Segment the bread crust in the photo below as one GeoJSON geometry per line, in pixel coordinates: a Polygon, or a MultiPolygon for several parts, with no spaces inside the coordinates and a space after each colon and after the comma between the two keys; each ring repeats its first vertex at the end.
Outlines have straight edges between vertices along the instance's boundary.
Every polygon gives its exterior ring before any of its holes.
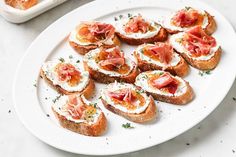
{"type": "MultiPolygon", "coordinates": [[[[90,51],[99,47],[100,46],[95,44],[85,45],[79,45],[79,44],[72,41],[69,41],[70,46],[78,53],[82,55],[84,55],[90,51]]],[[[120,42],[117,36],[115,35],[113,39],[114,44],[112,45],[101,45],[105,48],[110,48],[116,46],[120,46],[120,42]]]]}
{"type": "Polygon", "coordinates": [[[90,98],[93,94],[95,90],[95,85],[93,80],[91,79],[90,78],[89,82],[85,88],[81,91],[71,92],[67,91],[59,86],[60,85],[54,85],[52,81],[51,80],[47,78],[42,69],[41,68],[40,75],[52,88],[53,88],[60,93],[66,95],[77,94],[81,94],[85,96],[85,98],[90,98]]]}
{"type": "MultiPolygon", "coordinates": [[[[204,30],[208,35],[212,35],[216,30],[217,29],[217,25],[215,20],[213,16],[212,16],[207,12],[205,10],[206,15],[207,13],[208,20],[208,24],[204,30]]],[[[175,34],[183,31],[173,30],[166,28],[167,32],[171,34],[175,34]]]]}
{"type": "Polygon", "coordinates": [[[96,81],[98,82],[107,84],[108,83],[112,83],[116,81],[121,82],[134,83],[135,81],[136,76],[140,73],[139,69],[136,67],[134,68],[130,74],[122,77],[112,76],[107,75],[98,71],[94,70],[88,66],[87,62],[84,61],[83,63],[84,65],[84,69],[89,72],[91,77],[96,81]]]}
{"type": "Polygon", "coordinates": [[[105,107],[106,108],[112,112],[125,118],[131,121],[138,123],[143,123],[148,122],[154,120],[157,116],[157,108],[155,104],[155,102],[152,96],[150,96],[151,101],[150,102],[148,106],[145,111],[139,114],[133,114],[124,112],[108,104],[105,100],[101,99],[105,107]]]}
{"type": "MultiPolygon", "coordinates": [[[[177,75],[181,77],[182,77],[186,76],[189,72],[189,67],[186,61],[180,56],[180,62],[175,66],[170,66],[165,69],[164,70],[169,72],[173,75],[177,75]]],[[[150,63],[146,61],[141,59],[140,57],[141,56],[137,54],[139,53],[134,52],[134,55],[138,62],[138,66],[141,71],[145,71],[158,70],[163,70],[163,68],[163,67],[157,65],[152,63],[150,63]]]]}
{"type": "Polygon", "coordinates": [[[194,97],[194,93],[191,86],[190,86],[188,82],[185,81],[187,88],[186,92],[183,94],[179,96],[167,96],[154,93],[148,92],[147,93],[153,96],[154,99],[157,100],[164,102],[165,102],[177,105],[184,105],[190,102],[194,97]]]}
{"type": "Polygon", "coordinates": [[[200,70],[211,70],[215,68],[219,62],[221,57],[222,50],[220,46],[217,51],[215,53],[213,57],[212,57],[208,60],[195,60],[183,53],[180,53],[187,62],[192,66],[200,70]]]}
{"type": "Polygon", "coordinates": [[[217,29],[217,25],[215,20],[213,16],[212,16],[207,12],[205,11],[208,17],[208,22],[209,22],[206,28],[204,29],[207,34],[209,35],[213,34],[216,30],[217,29]]]}
{"type": "Polygon", "coordinates": [[[63,116],[59,114],[52,108],[53,112],[58,120],[59,120],[60,125],[64,128],[68,129],[74,132],[82,134],[88,136],[99,136],[103,134],[106,131],[107,127],[107,121],[105,116],[103,112],[100,114],[98,119],[96,123],[90,125],[90,124],[82,122],[83,123],[76,123],[67,119],[63,116]]]}
{"type": "Polygon", "coordinates": [[[168,34],[166,30],[162,27],[161,27],[160,31],[155,36],[148,38],[139,38],[141,39],[130,38],[126,36],[121,34],[118,32],[116,32],[117,36],[123,41],[130,45],[140,45],[146,43],[152,43],[160,41],[160,42],[162,41],[166,41],[168,37],[168,34]]]}

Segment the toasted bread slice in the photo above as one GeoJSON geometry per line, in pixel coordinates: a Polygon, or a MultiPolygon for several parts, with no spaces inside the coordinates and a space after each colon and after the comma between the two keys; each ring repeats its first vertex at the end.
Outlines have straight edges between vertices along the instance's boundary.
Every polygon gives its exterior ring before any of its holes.
{"type": "Polygon", "coordinates": [[[222,51],[221,47],[219,47],[211,58],[207,60],[195,60],[187,55],[183,53],[181,54],[190,65],[200,70],[213,70],[218,64],[220,60],[222,51]]]}
{"type": "MultiPolygon", "coordinates": [[[[84,55],[90,51],[99,47],[99,45],[95,44],[85,45],[81,45],[75,42],[71,41],[69,41],[70,46],[78,53],[82,55],[84,55]]],[[[110,48],[116,46],[120,46],[120,42],[117,36],[115,35],[113,39],[112,38],[113,44],[111,45],[105,45],[107,44],[101,45],[106,48],[110,48]]]]}
{"type": "Polygon", "coordinates": [[[205,32],[209,35],[213,34],[216,30],[217,29],[217,25],[215,20],[213,16],[212,16],[207,12],[205,10],[206,15],[207,13],[208,21],[208,25],[207,25],[205,29],[204,27],[205,32]]]}
{"type": "Polygon", "coordinates": [[[168,33],[167,32],[164,28],[160,28],[159,32],[155,35],[153,37],[147,38],[131,38],[125,35],[118,32],[116,32],[117,35],[121,40],[130,45],[138,45],[146,43],[152,43],[160,41],[160,42],[162,41],[166,41],[168,37],[168,33]]]}
{"type": "Polygon", "coordinates": [[[164,41],[167,40],[168,36],[168,34],[167,32],[161,25],[154,21],[143,17],[139,14],[140,15],[130,17],[122,16],[123,17],[118,20],[118,18],[115,24],[117,36],[123,41],[130,45],[139,45],[145,43],[152,43],[160,41],[164,41]]]}
{"type": "Polygon", "coordinates": [[[218,64],[220,60],[222,51],[221,47],[217,44],[215,47],[211,48],[210,52],[209,54],[204,56],[205,57],[199,56],[201,57],[195,57],[191,56],[189,51],[183,46],[182,42],[178,42],[178,40],[182,40],[183,42],[183,36],[186,34],[184,33],[177,33],[179,34],[172,35],[170,38],[170,42],[176,51],[192,66],[200,70],[211,70],[215,68],[218,64]]]}
{"type": "Polygon", "coordinates": [[[6,4],[12,6],[12,7],[17,9],[24,10],[28,9],[32,7],[38,3],[38,0],[5,0],[6,4]]]}
{"type": "MultiPolygon", "coordinates": [[[[134,83],[136,77],[139,73],[139,70],[136,63],[129,59],[125,58],[124,57],[125,61],[124,65],[123,65],[118,68],[129,67],[129,69],[128,71],[124,73],[120,73],[117,71],[110,70],[102,68],[101,69],[100,63],[97,59],[98,56],[101,51],[101,47],[97,49],[93,50],[88,53],[84,56],[84,62],[83,60],[84,65],[84,69],[89,72],[91,77],[96,81],[102,83],[111,83],[115,81],[131,83],[134,83]]],[[[109,49],[108,49],[106,50],[111,50],[109,49]]]]}
{"type": "MultiPolygon", "coordinates": [[[[200,23],[202,28],[203,28],[208,35],[209,35],[213,34],[216,30],[217,29],[217,25],[215,20],[213,16],[211,15],[206,11],[197,11],[201,13],[199,14],[202,14],[204,18],[202,22],[200,23]],[[205,23],[203,22],[207,22],[207,24],[205,23]]],[[[175,34],[180,32],[185,31],[192,28],[193,27],[197,26],[198,25],[200,24],[197,24],[190,27],[178,27],[171,24],[170,25],[170,21],[172,17],[168,18],[166,18],[166,20],[164,24],[165,29],[171,34],[175,34]]]]}
{"type": "MultiPolygon", "coordinates": [[[[50,65],[50,60],[48,63],[47,61],[41,69],[40,74],[40,75],[50,86],[60,93],[64,95],[78,94],[82,94],[87,98],[91,97],[93,94],[95,89],[95,85],[94,82],[90,77],[88,72],[82,72],[80,73],[84,76],[81,77],[85,77],[75,86],[80,86],[80,87],[76,89],[74,88],[72,86],[70,90],[69,90],[64,87],[62,87],[62,84],[64,84],[65,87],[65,82],[62,83],[61,85],[60,82],[61,81],[55,82],[53,82],[53,79],[49,77],[48,72],[44,72],[46,71],[46,64],[50,65]],[[73,90],[71,89],[73,88],[73,90]]],[[[67,88],[70,88],[70,86],[67,86],[67,88]]],[[[56,62],[55,65],[57,64],[56,62]]]]}
{"type": "Polygon", "coordinates": [[[102,97],[101,99],[105,107],[112,112],[125,118],[131,121],[139,123],[143,123],[148,122],[154,120],[157,116],[157,108],[155,104],[155,102],[152,96],[147,96],[144,92],[133,85],[131,84],[124,83],[120,83],[114,82],[116,83],[109,84],[107,88],[102,90],[102,97]],[[119,98],[118,96],[116,100],[116,92],[120,92],[118,91],[124,92],[124,90],[128,90],[126,92],[130,92],[131,94],[132,99],[136,99],[135,94],[137,92],[139,97],[142,96],[140,99],[143,104],[143,106],[139,105],[141,104],[136,105],[137,108],[131,108],[134,107],[131,102],[130,104],[130,101],[125,98],[126,93],[119,94],[119,98]],[[114,98],[110,97],[113,93],[114,97],[114,98]],[[134,95],[133,94],[132,96],[133,92],[135,92],[134,95]],[[143,102],[143,98],[144,100],[146,102],[143,102]],[[122,105],[122,103],[124,104],[126,105],[122,105]],[[111,94],[109,93],[114,92],[111,94]],[[130,88],[131,91],[129,91],[130,88]],[[123,96],[124,98],[121,97],[123,96]]]}
{"type": "Polygon", "coordinates": [[[107,122],[106,118],[104,114],[99,107],[95,106],[92,106],[92,104],[84,101],[84,99],[86,98],[78,96],[73,95],[69,96],[62,96],[52,107],[53,112],[58,120],[59,120],[60,125],[64,128],[68,129],[72,131],[83,135],[92,136],[99,136],[103,134],[106,130],[107,126],[107,122]],[[82,105],[84,110],[81,114],[82,114],[81,119],[78,119],[79,114],[78,114],[76,109],[77,105],[82,105]],[[73,96],[77,97],[78,101],[79,104],[71,104],[71,103],[68,97],[75,97],[73,96]],[[76,107],[72,108],[76,110],[72,110],[69,106],[69,108],[66,107],[67,103],[70,103],[70,106],[73,105],[76,107]],[[62,103],[66,102],[65,103],[65,104],[62,103]]]}
{"type": "Polygon", "coordinates": [[[88,52],[101,46],[108,48],[116,46],[120,46],[120,42],[118,38],[115,34],[115,28],[110,24],[103,23],[95,21],[91,21],[89,22],[82,22],[70,33],[69,38],[69,43],[72,48],[78,53],[82,55],[86,54],[88,52]]]}
{"type": "Polygon", "coordinates": [[[153,96],[154,99],[165,102],[178,105],[183,105],[188,103],[194,98],[194,94],[192,89],[188,82],[177,76],[172,76],[170,73],[162,71],[157,70],[155,71],[149,71],[141,73],[137,76],[136,80],[135,85],[141,88],[149,94],[153,96]],[[151,84],[151,80],[157,79],[163,76],[167,75],[171,77],[174,81],[175,83],[177,80],[177,84],[172,82],[168,82],[170,80],[160,80],[156,80],[157,84],[155,84],[161,87],[157,87],[151,84]],[[157,83],[164,83],[163,87],[162,87],[157,83]],[[170,84],[165,84],[166,82],[166,81],[170,84]],[[174,92],[173,88],[176,88],[174,92]]]}
{"type": "Polygon", "coordinates": [[[141,45],[135,50],[134,55],[137,60],[139,69],[142,71],[160,70],[164,70],[169,72],[174,75],[179,75],[177,76],[183,77],[187,75],[189,71],[189,67],[186,61],[178,54],[174,51],[173,50],[173,47],[172,50],[172,54],[171,52],[172,57],[171,61],[167,64],[163,63],[158,60],[156,60],[151,56],[145,55],[144,51],[143,53],[145,47],[148,46],[156,46],[152,44],[143,44],[145,45],[141,45]]]}

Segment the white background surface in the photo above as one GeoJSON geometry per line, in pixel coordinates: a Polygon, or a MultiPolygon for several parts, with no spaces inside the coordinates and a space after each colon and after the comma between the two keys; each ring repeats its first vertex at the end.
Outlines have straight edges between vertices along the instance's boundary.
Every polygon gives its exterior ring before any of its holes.
{"type": "MultiPolygon", "coordinates": [[[[72,157],[77,155],[61,151],[51,147],[41,142],[30,134],[19,121],[13,108],[12,95],[12,84],[15,71],[17,65],[24,52],[30,44],[37,36],[43,30],[57,19],[69,11],[89,1],[81,0],[70,0],[70,1],[26,23],[18,25],[8,23],[4,19],[0,17],[0,89],[0,104],[2,107],[0,110],[0,156],[9,157],[15,156],[20,157],[26,157],[34,155],[36,157],[46,156],[55,157],[72,157]]],[[[225,156],[227,157],[236,156],[236,132],[236,101],[232,101],[232,97],[236,97],[236,84],[235,82],[229,93],[219,107],[209,116],[203,121],[195,127],[178,137],[163,144],[141,151],[124,155],[125,156],[143,156],[152,157],[156,156],[165,157],[198,157],[225,156]]],[[[236,24],[236,12],[234,6],[236,6],[236,0],[218,0],[217,2],[213,0],[204,0],[209,4],[222,13],[232,23],[235,28],[236,24]]]]}

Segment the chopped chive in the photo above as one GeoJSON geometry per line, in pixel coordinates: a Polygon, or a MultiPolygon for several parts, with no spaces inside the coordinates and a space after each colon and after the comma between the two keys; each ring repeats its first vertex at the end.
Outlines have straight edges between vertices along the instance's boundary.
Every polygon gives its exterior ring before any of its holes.
{"type": "Polygon", "coordinates": [[[122,124],[122,127],[127,129],[130,128],[128,129],[133,128],[134,128],[133,125],[132,127],[130,123],[125,123],[127,124],[122,124]]]}

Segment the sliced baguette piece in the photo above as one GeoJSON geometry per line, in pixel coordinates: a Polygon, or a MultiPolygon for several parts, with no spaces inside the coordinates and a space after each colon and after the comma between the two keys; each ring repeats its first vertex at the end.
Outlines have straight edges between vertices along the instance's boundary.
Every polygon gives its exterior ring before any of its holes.
{"type": "Polygon", "coordinates": [[[144,18],[140,15],[136,15],[138,16],[129,17],[123,16],[122,17],[120,20],[116,21],[115,25],[116,29],[116,33],[119,38],[126,43],[130,45],[139,45],[145,43],[152,43],[160,41],[164,41],[167,40],[168,36],[168,34],[167,32],[161,25],[154,21],[146,18],[144,18]],[[137,25],[137,28],[139,24],[137,23],[141,21],[142,21],[148,24],[146,32],[141,32],[141,30],[139,30],[136,32],[127,32],[126,28],[124,27],[129,26],[131,25],[130,23],[129,25],[130,21],[132,24],[133,25],[137,25]],[[138,21],[136,24],[135,21],[138,21]]]}
{"type": "Polygon", "coordinates": [[[118,38],[115,34],[115,29],[112,25],[95,21],[93,22],[81,22],[70,34],[68,40],[71,47],[78,53],[82,55],[84,55],[88,52],[101,46],[108,48],[116,46],[120,46],[120,42],[118,38]],[[80,41],[79,38],[80,36],[78,32],[83,29],[85,28],[85,27],[90,29],[86,30],[91,32],[87,35],[85,37],[80,37],[82,38],[80,41]],[[101,26],[103,26],[104,24],[104,30],[107,30],[102,34],[101,32],[98,36],[105,36],[105,40],[104,37],[100,40],[97,39],[97,38],[92,31],[96,32],[97,31],[102,32],[102,27],[98,27],[101,26]],[[83,38],[86,38],[88,35],[91,39],[91,36],[95,36],[93,37],[97,40],[81,41],[83,38]],[[109,36],[106,36],[106,34],[109,34],[109,36]],[[95,30],[98,29],[100,30],[95,30]]]}
{"type": "Polygon", "coordinates": [[[191,86],[190,86],[188,82],[177,76],[173,76],[169,73],[164,71],[156,70],[154,71],[149,71],[141,73],[136,77],[135,85],[141,88],[149,94],[153,96],[154,99],[165,102],[177,105],[183,105],[189,103],[194,97],[194,93],[191,86]],[[151,83],[151,79],[159,78],[159,77],[163,75],[168,75],[176,81],[178,81],[176,92],[175,90],[174,93],[170,93],[166,88],[170,87],[171,90],[170,84],[164,85],[164,86],[160,88],[154,87],[151,83]]]}
{"type": "MultiPolygon", "coordinates": [[[[121,82],[134,83],[136,77],[140,72],[136,63],[133,61],[127,58],[125,58],[125,64],[129,67],[129,71],[127,73],[121,74],[119,72],[105,69],[101,68],[100,63],[101,62],[97,61],[97,56],[98,58],[100,51],[101,53],[101,48],[99,48],[94,50],[93,50],[88,53],[84,56],[83,65],[84,63],[84,69],[89,72],[91,77],[96,81],[102,83],[111,83],[117,81],[121,82]]],[[[111,49],[106,49],[109,51],[111,49]]],[[[110,48],[112,49],[114,48],[110,48]]],[[[121,67],[122,69],[122,66],[121,67]]]]}
{"type": "Polygon", "coordinates": [[[217,44],[215,47],[211,48],[210,52],[209,54],[204,56],[196,57],[191,56],[191,54],[183,45],[181,41],[183,41],[183,38],[186,33],[182,32],[171,36],[170,38],[170,42],[175,50],[192,66],[200,70],[211,70],[215,68],[217,68],[216,67],[220,61],[222,51],[221,47],[217,44]]]}
{"type": "Polygon", "coordinates": [[[211,35],[216,31],[217,27],[216,20],[215,22],[214,16],[210,15],[209,13],[205,11],[206,15],[207,13],[208,21],[208,25],[204,28],[205,32],[209,35],[211,35]]]}
{"type": "MultiPolygon", "coordinates": [[[[203,15],[203,19],[203,23],[201,23],[200,23],[202,28],[203,28],[208,35],[210,35],[214,33],[216,31],[217,27],[216,20],[215,22],[214,16],[210,15],[207,11],[196,10],[202,15],[203,15]],[[204,22],[208,22],[206,23],[204,23],[204,22]]],[[[176,14],[174,14],[171,16],[166,18],[166,20],[165,20],[163,25],[168,32],[168,33],[173,34],[174,34],[191,29],[191,28],[196,26],[200,24],[197,24],[190,27],[181,27],[173,26],[175,25],[171,24],[171,21],[172,17],[176,14]]],[[[184,9],[188,8],[186,9],[190,9],[197,10],[195,9],[194,9],[190,7],[187,7],[184,9]]]]}
{"type": "MultiPolygon", "coordinates": [[[[119,83],[115,82],[108,85],[107,88],[103,89],[101,93],[101,99],[105,107],[106,108],[112,112],[129,120],[138,123],[143,123],[147,122],[152,121],[157,118],[157,108],[155,104],[155,102],[152,96],[147,96],[146,93],[135,86],[131,84],[125,83],[119,83]],[[123,95],[121,94],[119,100],[115,98],[111,97],[111,95],[115,95],[113,96],[116,97],[116,92],[122,91],[123,90],[128,90],[124,92],[126,92],[137,93],[139,97],[142,97],[141,102],[145,101],[143,106],[139,105],[141,104],[136,105],[137,108],[132,108],[132,103],[126,100],[125,95],[128,93],[123,93],[123,95]],[[123,99],[122,96],[124,97],[123,99]]],[[[134,95],[130,96],[133,98],[130,99],[134,99],[133,97],[135,97],[134,95]]]]}
{"type": "Polygon", "coordinates": [[[157,42],[166,41],[168,37],[168,33],[167,32],[164,28],[160,28],[159,32],[154,36],[149,38],[131,38],[125,35],[118,32],[116,32],[117,36],[124,42],[130,45],[138,45],[146,43],[152,43],[157,42]]]}
{"type": "MultiPolygon", "coordinates": [[[[90,51],[99,47],[100,47],[100,45],[94,44],[85,45],[81,45],[73,41],[69,41],[70,46],[78,53],[82,55],[84,55],[90,51]]],[[[110,48],[116,46],[120,46],[120,42],[117,36],[115,34],[112,40],[113,42],[113,44],[112,45],[108,45],[104,44],[102,46],[106,48],[110,48]]]]}
{"type": "Polygon", "coordinates": [[[52,110],[54,114],[59,121],[59,122],[62,127],[77,133],[88,136],[99,136],[103,134],[106,131],[107,127],[107,122],[106,118],[104,114],[98,106],[92,103],[85,99],[85,97],[77,95],[71,95],[69,96],[61,96],[57,101],[52,107],[52,110]],[[81,108],[83,108],[81,112],[81,118],[78,119],[78,114],[76,109],[81,107],[77,106],[84,106],[81,108]],[[69,107],[67,107],[68,102],[70,104],[69,107]],[[76,104],[73,104],[75,100],[76,104]],[[72,108],[70,107],[73,106],[72,108]]]}
{"type": "Polygon", "coordinates": [[[81,71],[78,67],[80,65],[76,65],[76,63],[65,62],[65,63],[69,63],[73,65],[79,71],[82,78],[78,84],[72,87],[73,86],[69,86],[67,82],[63,82],[59,81],[58,77],[55,71],[54,70],[58,64],[60,64],[61,63],[56,60],[52,60],[54,61],[49,61],[44,63],[40,71],[40,75],[45,81],[47,83],[54,89],[58,92],[64,95],[78,94],[82,94],[87,98],[91,97],[93,94],[95,89],[95,85],[93,80],[91,79],[90,78],[89,72],[85,71],[81,71]],[[55,80],[56,78],[56,82],[55,80]],[[68,88],[65,88],[66,87],[68,88]]]}
{"type": "MultiPolygon", "coordinates": [[[[134,55],[137,60],[139,69],[142,71],[160,70],[164,70],[169,72],[174,75],[179,75],[177,76],[183,77],[187,75],[189,71],[189,67],[186,61],[178,54],[172,49],[172,58],[170,62],[168,64],[160,62],[159,60],[156,60],[150,56],[149,56],[144,53],[144,49],[148,46],[156,46],[153,44],[142,44],[144,45],[140,45],[134,52],[134,55]]],[[[161,52],[162,53],[165,51],[161,52]]],[[[164,44],[163,42],[162,44],[164,44]]]]}
{"type": "Polygon", "coordinates": [[[214,53],[214,54],[210,59],[206,60],[195,60],[184,53],[181,54],[188,63],[192,66],[200,70],[213,70],[217,66],[219,62],[221,57],[222,51],[221,47],[219,47],[214,53]]]}

